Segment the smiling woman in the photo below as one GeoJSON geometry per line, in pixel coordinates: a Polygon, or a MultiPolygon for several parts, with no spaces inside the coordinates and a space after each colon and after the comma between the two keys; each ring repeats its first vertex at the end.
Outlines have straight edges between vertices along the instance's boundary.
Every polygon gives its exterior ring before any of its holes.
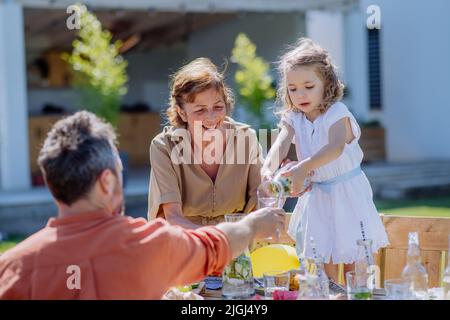
{"type": "Polygon", "coordinates": [[[152,219],[159,216],[164,217],[170,222],[189,228],[196,228],[200,225],[216,224],[224,220],[224,215],[228,213],[249,212],[256,209],[256,190],[261,181],[260,170],[262,164],[260,160],[261,148],[257,140],[255,131],[246,124],[236,122],[230,116],[234,102],[232,91],[225,84],[223,75],[209,59],[199,58],[181,68],[172,78],[170,102],[167,112],[170,125],[165,127],[161,133],[153,139],[150,148],[150,158],[151,168],[148,217],[152,219]],[[188,161],[175,162],[173,156],[181,142],[188,146],[188,161]],[[230,155],[244,161],[230,162],[230,155]],[[240,136],[246,139],[243,145],[240,136]]]}

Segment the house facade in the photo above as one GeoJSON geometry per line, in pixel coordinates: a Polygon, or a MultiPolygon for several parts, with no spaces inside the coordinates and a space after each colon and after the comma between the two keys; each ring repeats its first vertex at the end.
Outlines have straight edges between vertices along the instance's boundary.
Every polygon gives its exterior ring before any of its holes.
{"type": "MultiPolygon", "coordinates": [[[[407,162],[441,160],[450,160],[450,89],[450,58],[450,19],[446,18],[450,10],[450,2],[445,0],[431,0],[426,2],[418,0],[301,0],[297,1],[277,0],[222,1],[208,0],[150,0],[108,1],[93,0],[84,2],[93,10],[111,10],[120,16],[121,12],[146,12],[146,19],[160,19],[159,13],[196,13],[198,18],[212,21],[206,27],[195,29],[170,43],[145,50],[131,51],[125,55],[129,63],[129,90],[124,103],[149,102],[154,112],[164,110],[168,96],[168,76],[184,63],[201,56],[207,56],[220,66],[229,56],[238,32],[245,32],[257,46],[258,54],[270,62],[275,62],[287,44],[292,43],[301,36],[308,36],[329,50],[347,87],[345,102],[361,123],[377,120],[386,130],[386,160],[390,162],[407,162]],[[367,9],[374,5],[379,8],[380,29],[372,30],[367,29],[367,21],[374,13],[367,9]]],[[[73,1],[55,0],[2,0],[0,4],[0,193],[31,189],[28,144],[28,117],[38,114],[45,103],[64,104],[67,111],[75,111],[76,92],[69,88],[54,89],[43,87],[35,88],[27,85],[27,66],[31,58],[53,45],[54,33],[47,33],[45,22],[35,14],[39,9],[57,12],[63,21],[68,16],[65,10],[73,1]],[[42,29],[34,28],[34,22],[42,29]]],[[[228,67],[228,79],[231,83],[235,67],[231,62],[228,67]]],[[[179,20],[177,25],[193,26],[197,21],[179,20]]]]}

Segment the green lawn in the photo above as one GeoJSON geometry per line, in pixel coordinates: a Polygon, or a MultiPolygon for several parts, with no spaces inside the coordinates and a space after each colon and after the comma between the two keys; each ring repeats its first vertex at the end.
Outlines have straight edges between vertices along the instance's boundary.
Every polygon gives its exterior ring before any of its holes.
{"type": "MultiPolygon", "coordinates": [[[[441,217],[450,217],[450,197],[441,197],[437,198],[433,198],[414,200],[385,200],[375,201],[378,211],[385,214],[393,215],[416,216],[441,217]]],[[[6,241],[0,241],[0,253],[5,251],[24,239],[24,237],[16,236],[9,239],[6,241]]]]}
{"type": "Polygon", "coordinates": [[[435,198],[431,198],[414,200],[385,200],[375,201],[375,203],[379,212],[391,215],[417,216],[440,217],[450,217],[450,197],[439,197],[435,198]]]}
{"type": "Polygon", "coordinates": [[[15,246],[18,242],[19,242],[26,238],[23,236],[11,236],[8,240],[4,241],[0,241],[0,253],[1,253],[15,246]]]}

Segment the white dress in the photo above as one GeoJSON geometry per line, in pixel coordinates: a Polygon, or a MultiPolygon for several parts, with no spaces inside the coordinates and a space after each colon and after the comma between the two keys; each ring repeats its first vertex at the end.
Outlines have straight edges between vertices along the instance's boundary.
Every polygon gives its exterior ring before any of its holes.
{"type": "Polygon", "coordinates": [[[362,221],[366,238],[373,241],[372,246],[373,252],[388,245],[388,239],[379,214],[373,202],[372,190],[366,175],[362,172],[344,180],[333,184],[327,189],[319,187],[320,183],[359,169],[363,157],[363,153],[358,143],[361,131],[354,117],[343,103],[337,101],[325,113],[320,115],[313,123],[308,120],[303,113],[290,111],[284,115],[282,119],[294,128],[295,133],[294,140],[297,156],[299,160],[312,156],[328,143],[328,129],[339,120],[348,116],[350,120],[355,139],[345,146],[343,153],[339,158],[315,170],[311,182],[320,182],[313,186],[312,191],[306,193],[300,197],[294,210],[288,230],[288,234],[296,241],[297,253],[309,258],[313,257],[310,238],[313,237],[317,254],[323,257],[325,263],[352,263],[361,257],[357,257],[357,240],[363,238],[360,223],[362,221]]]}

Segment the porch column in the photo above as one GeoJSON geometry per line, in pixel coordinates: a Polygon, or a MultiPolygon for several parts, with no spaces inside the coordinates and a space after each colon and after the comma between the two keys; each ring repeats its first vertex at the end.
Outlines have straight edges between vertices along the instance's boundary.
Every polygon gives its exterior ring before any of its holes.
{"type": "Polygon", "coordinates": [[[28,143],[28,124],[25,52],[24,33],[23,10],[22,5],[12,0],[0,0],[0,191],[26,189],[30,187],[30,177],[28,143]]]}

